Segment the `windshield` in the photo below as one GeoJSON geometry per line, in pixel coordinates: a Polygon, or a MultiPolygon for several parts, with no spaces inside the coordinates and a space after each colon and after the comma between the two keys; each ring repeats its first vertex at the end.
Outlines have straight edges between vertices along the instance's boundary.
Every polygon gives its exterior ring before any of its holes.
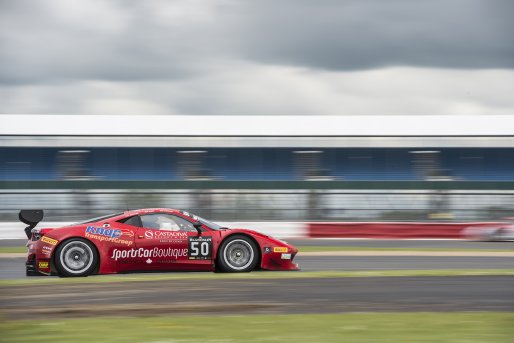
{"type": "Polygon", "coordinates": [[[216,230],[223,229],[224,227],[220,225],[202,218],[197,216],[198,220],[199,221],[203,224],[214,230],[216,230]]]}
{"type": "Polygon", "coordinates": [[[91,223],[107,219],[115,217],[123,214],[123,212],[121,212],[119,213],[111,214],[103,216],[90,219],[80,222],[74,224],[77,225],[91,223]]]}
{"type": "Polygon", "coordinates": [[[186,211],[182,211],[181,209],[180,213],[193,219],[193,220],[201,222],[204,226],[205,225],[214,230],[218,230],[226,228],[222,226],[211,221],[205,219],[186,211]]]}

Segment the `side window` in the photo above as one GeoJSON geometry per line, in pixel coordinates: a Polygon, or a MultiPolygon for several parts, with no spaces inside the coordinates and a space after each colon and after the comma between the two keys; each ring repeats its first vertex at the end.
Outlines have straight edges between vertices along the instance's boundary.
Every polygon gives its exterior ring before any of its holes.
{"type": "Polygon", "coordinates": [[[179,217],[173,215],[162,213],[155,213],[141,216],[142,224],[144,228],[159,230],[173,231],[192,232],[196,232],[196,230],[192,224],[188,221],[179,217]]]}
{"type": "Polygon", "coordinates": [[[134,216],[120,220],[119,222],[122,223],[129,225],[135,226],[137,227],[141,227],[141,223],[139,217],[140,216],[136,216],[138,215],[134,216]]]}

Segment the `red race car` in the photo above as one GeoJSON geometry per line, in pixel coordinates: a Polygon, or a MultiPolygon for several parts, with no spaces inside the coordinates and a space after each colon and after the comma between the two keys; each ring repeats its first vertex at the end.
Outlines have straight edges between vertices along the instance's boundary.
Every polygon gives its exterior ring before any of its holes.
{"type": "Polygon", "coordinates": [[[203,271],[248,272],[255,269],[276,270],[297,270],[299,266],[292,261],[299,250],[285,242],[254,231],[242,229],[228,229],[184,211],[160,208],[158,209],[142,209],[113,214],[59,228],[34,228],[43,218],[43,210],[22,210],[19,214],[20,220],[29,225],[25,230],[28,238],[28,255],[26,263],[27,275],[85,276],[95,274],[159,271],[203,271]]]}

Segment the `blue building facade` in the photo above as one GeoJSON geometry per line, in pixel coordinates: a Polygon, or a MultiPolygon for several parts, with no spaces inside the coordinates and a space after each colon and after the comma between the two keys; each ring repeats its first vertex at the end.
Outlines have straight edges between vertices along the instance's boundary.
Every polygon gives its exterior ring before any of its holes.
{"type": "Polygon", "coordinates": [[[470,181],[514,181],[514,148],[443,148],[431,149],[389,148],[327,148],[312,150],[289,148],[196,148],[192,150],[173,148],[82,148],[78,150],[59,148],[9,147],[0,149],[0,180],[56,180],[70,178],[79,178],[105,180],[180,180],[196,178],[218,180],[294,180],[312,178],[353,181],[362,180],[422,180],[428,177],[438,177],[470,181]]]}

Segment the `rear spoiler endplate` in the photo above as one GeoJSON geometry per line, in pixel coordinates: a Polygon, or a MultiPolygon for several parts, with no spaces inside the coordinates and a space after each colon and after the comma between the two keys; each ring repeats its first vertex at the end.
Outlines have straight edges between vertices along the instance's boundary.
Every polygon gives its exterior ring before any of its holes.
{"type": "Polygon", "coordinates": [[[32,238],[31,237],[31,230],[41,221],[42,221],[44,215],[44,211],[42,210],[21,210],[19,213],[19,220],[24,223],[29,225],[24,229],[28,239],[32,238]]]}

